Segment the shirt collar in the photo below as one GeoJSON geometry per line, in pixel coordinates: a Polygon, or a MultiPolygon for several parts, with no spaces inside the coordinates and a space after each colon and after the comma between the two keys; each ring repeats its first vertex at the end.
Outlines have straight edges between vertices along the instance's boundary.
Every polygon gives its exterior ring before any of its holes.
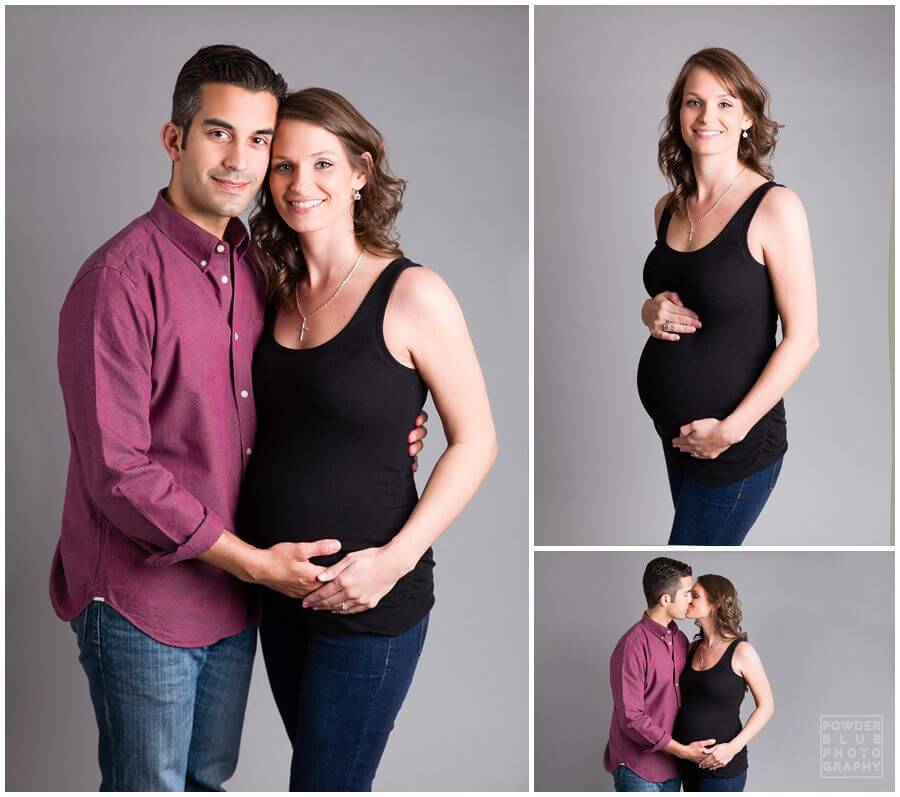
{"type": "Polygon", "coordinates": [[[646,612],[642,615],[641,624],[645,629],[660,639],[665,640],[670,639],[677,633],[678,627],[674,620],[669,621],[668,626],[664,626],[651,619],[646,612]]]}
{"type": "Polygon", "coordinates": [[[185,255],[205,271],[216,251],[216,247],[224,242],[231,246],[237,256],[243,256],[249,243],[249,234],[239,218],[230,218],[223,239],[219,239],[187,218],[170,205],[166,198],[167,189],[163,188],[158,194],[153,206],[148,215],[150,219],[169,240],[185,253],[185,255]]]}

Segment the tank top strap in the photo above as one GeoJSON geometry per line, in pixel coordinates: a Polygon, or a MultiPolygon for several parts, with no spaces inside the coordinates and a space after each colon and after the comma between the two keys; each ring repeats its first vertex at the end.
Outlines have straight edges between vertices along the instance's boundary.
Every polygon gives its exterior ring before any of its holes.
{"type": "Polygon", "coordinates": [[[659,224],[657,230],[657,235],[656,244],[663,243],[666,239],[668,226],[671,219],[671,209],[666,205],[661,214],[659,224]]]}
{"type": "Polygon", "coordinates": [[[268,300],[265,305],[263,323],[263,329],[262,333],[263,337],[268,339],[274,335],[274,326],[276,318],[278,314],[279,304],[279,300],[268,300]]]}
{"type": "Polygon", "coordinates": [[[736,638],[731,642],[721,658],[721,660],[726,666],[730,668],[732,659],[737,646],[743,640],[740,638],[736,638]]]}
{"type": "Polygon", "coordinates": [[[370,336],[374,330],[379,338],[387,305],[394,286],[401,273],[408,268],[419,266],[403,256],[394,260],[385,267],[375,280],[352,321],[358,333],[370,336]]]}
{"type": "Polygon", "coordinates": [[[736,213],[731,226],[743,238],[757,209],[768,191],[775,187],[783,187],[782,185],[771,180],[760,185],[748,198],[736,213]]]}
{"type": "Polygon", "coordinates": [[[374,283],[368,299],[379,316],[383,315],[394,286],[402,272],[408,268],[419,265],[404,257],[396,259],[386,266],[374,283]]]}

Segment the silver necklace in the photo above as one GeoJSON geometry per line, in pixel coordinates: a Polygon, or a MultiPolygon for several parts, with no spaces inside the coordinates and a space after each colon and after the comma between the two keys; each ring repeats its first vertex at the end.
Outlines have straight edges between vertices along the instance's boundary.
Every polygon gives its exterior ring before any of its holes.
{"type": "Polygon", "coordinates": [[[338,294],[351,277],[357,268],[362,258],[364,250],[359,252],[359,255],[354,264],[346,276],[328,300],[308,314],[304,315],[300,303],[300,292],[299,279],[295,286],[295,300],[298,313],[302,319],[299,334],[299,341],[303,341],[305,333],[309,331],[307,321],[326,307],[336,298],[338,294]]]}
{"type": "Polygon", "coordinates": [[[733,187],[746,170],[745,166],[731,184],[722,194],[714,204],[696,222],[692,221],[689,209],[689,203],[685,200],[685,206],[690,225],[689,236],[689,242],[692,241],[695,226],[699,224],[705,217],[711,213],[733,187]]]}
{"type": "MultiPolygon", "coordinates": [[[[703,645],[702,640],[699,646],[699,657],[700,669],[704,671],[705,667],[703,653],[703,645]]],[[[722,644],[723,640],[720,638],[718,642],[715,645],[708,649],[708,654],[712,654],[722,644]]]]}

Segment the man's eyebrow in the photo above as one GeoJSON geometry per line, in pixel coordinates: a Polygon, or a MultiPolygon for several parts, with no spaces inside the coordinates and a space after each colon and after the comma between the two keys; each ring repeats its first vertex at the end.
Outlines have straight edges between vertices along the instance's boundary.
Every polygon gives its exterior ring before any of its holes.
{"type": "Polygon", "coordinates": [[[225,128],[231,131],[235,130],[234,126],[227,122],[221,119],[215,118],[207,118],[203,120],[202,124],[206,126],[216,126],[225,128]]]}
{"type": "MultiPolygon", "coordinates": [[[[221,119],[215,118],[207,118],[202,121],[202,124],[206,126],[211,126],[222,127],[232,132],[236,131],[233,125],[221,119]]],[[[274,128],[266,128],[255,131],[253,135],[274,135],[274,128]]]]}

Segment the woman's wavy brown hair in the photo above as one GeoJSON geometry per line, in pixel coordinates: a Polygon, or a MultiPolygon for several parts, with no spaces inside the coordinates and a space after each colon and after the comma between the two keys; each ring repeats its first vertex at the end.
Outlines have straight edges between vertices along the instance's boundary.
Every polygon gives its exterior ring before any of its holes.
{"type": "Polygon", "coordinates": [[[715,47],[703,49],[691,55],[683,65],[667,98],[668,114],[661,124],[663,132],[659,142],[658,164],[673,192],[666,205],[671,211],[683,214],[687,199],[696,191],[691,152],[681,133],[680,112],[685,84],[689,74],[694,67],[702,67],[714,74],[743,105],[745,110],[754,119],[747,138],[740,137],[738,158],[748,168],[771,180],[775,176],[770,164],[779,128],[784,127],[769,116],[770,96],[763,84],[737,55],[727,49],[715,47]]]}
{"type": "MultiPolygon", "coordinates": [[[[339,138],[351,163],[366,174],[366,185],[360,190],[361,198],[354,203],[354,227],[356,239],[365,251],[381,256],[400,257],[402,252],[398,244],[394,224],[401,209],[406,181],[391,174],[383,138],[377,129],[366,120],[346,98],[336,92],[321,88],[308,88],[289,94],[279,105],[278,120],[296,120],[308,122],[323,128],[339,138]],[[371,162],[362,156],[369,153],[371,162]]],[[[296,283],[308,273],[297,235],[281,218],[273,201],[267,175],[256,209],[250,219],[255,261],[264,281],[267,298],[287,305],[291,304],[296,283]]]]}
{"type": "MultiPolygon", "coordinates": [[[[716,629],[721,636],[726,639],[747,639],[747,634],[741,630],[742,613],[737,591],[732,582],[723,576],[712,574],[705,574],[697,578],[698,583],[704,588],[709,602],[714,606],[715,612],[714,616],[716,629]]],[[[702,627],[695,638],[703,641],[702,627]]],[[[700,626],[699,621],[695,621],[696,626],[700,626]]]]}

